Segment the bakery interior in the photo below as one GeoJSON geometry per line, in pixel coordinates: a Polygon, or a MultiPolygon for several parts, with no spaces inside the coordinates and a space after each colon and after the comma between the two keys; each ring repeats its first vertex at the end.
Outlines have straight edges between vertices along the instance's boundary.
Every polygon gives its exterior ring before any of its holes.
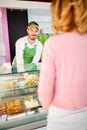
{"type": "Polygon", "coordinates": [[[38,38],[42,43],[44,46],[45,41],[52,35],[51,24],[50,8],[51,0],[0,0],[0,51],[0,130],[7,130],[5,129],[12,130],[26,130],[24,129],[33,130],[45,130],[46,128],[46,119],[47,115],[46,111],[42,108],[38,100],[37,93],[37,89],[39,80],[40,68],[40,64],[37,65],[37,70],[30,71],[28,68],[27,71],[25,71],[18,72],[15,68],[13,70],[12,61],[15,55],[15,42],[18,38],[23,36],[26,35],[26,30],[25,30],[27,23],[33,19],[39,23],[40,25],[40,29],[43,29],[43,34],[39,35],[38,34],[38,38]],[[27,72],[29,76],[25,77],[24,78],[24,74],[27,72]],[[22,23],[21,21],[20,23],[21,19],[22,17],[22,23]],[[15,26],[16,23],[16,28],[15,26]]]}

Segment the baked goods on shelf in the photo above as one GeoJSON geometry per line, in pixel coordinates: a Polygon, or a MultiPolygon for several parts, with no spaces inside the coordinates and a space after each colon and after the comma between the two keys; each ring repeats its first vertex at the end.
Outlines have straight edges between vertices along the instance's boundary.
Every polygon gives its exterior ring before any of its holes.
{"type": "Polygon", "coordinates": [[[35,108],[38,107],[39,107],[39,102],[35,99],[33,100],[29,101],[31,100],[26,100],[24,101],[25,107],[26,109],[30,109],[30,110],[35,108]]]}
{"type": "Polygon", "coordinates": [[[0,92],[1,90],[0,95],[0,102],[1,100],[0,107],[0,116],[7,115],[9,117],[15,117],[17,116],[25,113],[26,116],[26,113],[31,112],[33,110],[37,110],[40,105],[34,94],[36,94],[38,84],[39,80],[39,75],[36,71],[35,73],[31,72],[25,77],[24,78],[24,73],[20,74],[14,74],[6,75],[2,75],[0,79],[0,89],[1,87],[0,92]]]}
{"type": "Polygon", "coordinates": [[[17,80],[15,77],[11,76],[10,77],[8,76],[4,77],[1,77],[1,79],[0,86],[5,89],[12,89],[16,88],[16,84],[17,80]]]}
{"type": "Polygon", "coordinates": [[[7,103],[7,111],[8,115],[12,115],[17,114],[24,112],[24,110],[21,104],[21,102],[18,98],[17,100],[9,100],[7,103]]]}
{"type": "Polygon", "coordinates": [[[6,114],[7,108],[6,107],[6,103],[4,102],[0,102],[0,116],[6,114]]]}
{"type": "Polygon", "coordinates": [[[38,85],[39,79],[39,78],[38,74],[29,74],[25,79],[25,85],[29,86],[38,85]]]}
{"type": "Polygon", "coordinates": [[[30,95],[26,96],[25,97],[24,95],[23,100],[29,100],[30,101],[33,97],[30,95]]]}
{"type": "Polygon", "coordinates": [[[2,88],[3,89],[15,89],[17,86],[17,77],[12,75],[8,76],[10,75],[8,75],[0,77],[0,85],[2,88]]]}
{"type": "Polygon", "coordinates": [[[5,81],[3,82],[2,83],[2,87],[6,89],[12,89],[16,88],[16,81],[5,81]]]}

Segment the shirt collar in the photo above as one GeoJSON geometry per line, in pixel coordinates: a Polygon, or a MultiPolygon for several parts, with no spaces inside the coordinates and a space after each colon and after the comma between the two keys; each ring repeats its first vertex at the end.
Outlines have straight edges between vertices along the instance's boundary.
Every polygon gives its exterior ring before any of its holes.
{"type": "Polygon", "coordinates": [[[37,45],[38,41],[36,38],[35,44],[34,42],[33,44],[29,43],[29,42],[26,36],[26,41],[25,42],[29,44],[31,46],[37,45]]]}

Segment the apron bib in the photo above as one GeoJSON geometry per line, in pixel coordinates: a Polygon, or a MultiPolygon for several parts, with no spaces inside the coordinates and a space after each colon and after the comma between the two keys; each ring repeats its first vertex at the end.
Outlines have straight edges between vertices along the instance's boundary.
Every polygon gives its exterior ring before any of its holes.
{"type": "MultiPolygon", "coordinates": [[[[37,66],[33,63],[31,63],[33,59],[34,55],[35,57],[36,51],[36,44],[34,48],[29,48],[27,45],[27,43],[25,43],[25,47],[23,51],[24,67],[26,71],[31,70],[37,70],[37,66]]],[[[16,57],[15,57],[12,64],[14,68],[15,67],[17,66],[16,57]]]]}
{"type": "Polygon", "coordinates": [[[34,55],[35,57],[36,51],[36,44],[34,48],[29,48],[27,45],[27,43],[25,43],[24,53],[23,54],[24,64],[27,64],[32,62],[34,55]]]}

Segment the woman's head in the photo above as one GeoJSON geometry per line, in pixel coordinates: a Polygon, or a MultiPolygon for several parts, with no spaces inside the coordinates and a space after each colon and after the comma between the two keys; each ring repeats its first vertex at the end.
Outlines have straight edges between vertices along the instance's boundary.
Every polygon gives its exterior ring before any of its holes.
{"type": "Polygon", "coordinates": [[[54,34],[58,34],[59,31],[65,32],[74,31],[74,30],[82,34],[87,33],[87,0],[52,0],[51,10],[52,14],[52,29],[54,33],[54,34]]]}

